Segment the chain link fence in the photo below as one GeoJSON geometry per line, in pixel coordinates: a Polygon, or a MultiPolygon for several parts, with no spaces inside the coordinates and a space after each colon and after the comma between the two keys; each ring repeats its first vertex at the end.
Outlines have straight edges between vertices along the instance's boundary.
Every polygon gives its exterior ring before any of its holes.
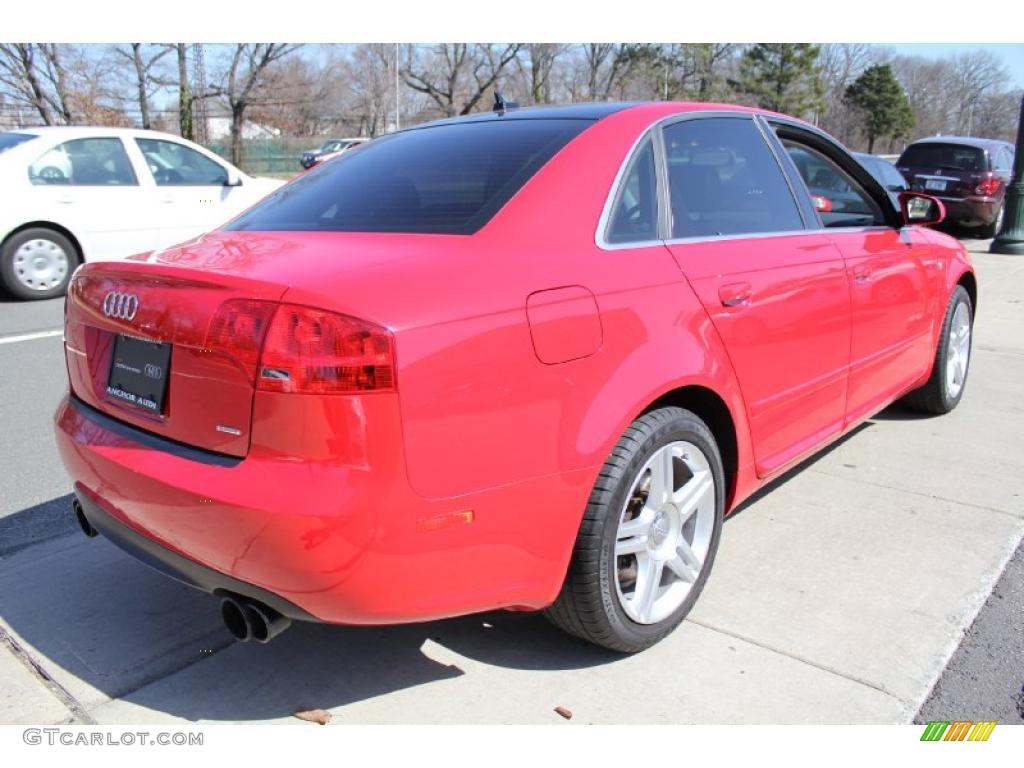
{"type": "MultiPolygon", "coordinates": [[[[241,169],[250,175],[289,178],[302,170],[300,159],[303,152],[317,148],[323,143],[325,137],[277,137],[269,139],[252,139],[243,141],[241,169]]],[[[214,141],[207,145],[209,149],[229,161],[231,157],[231,146],[229,140],[214,141]]]]}

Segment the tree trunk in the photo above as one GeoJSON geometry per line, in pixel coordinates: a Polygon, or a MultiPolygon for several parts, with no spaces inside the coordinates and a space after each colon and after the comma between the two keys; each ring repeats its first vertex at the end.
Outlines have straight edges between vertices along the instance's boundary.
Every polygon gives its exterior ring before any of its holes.
{"type": "Polygon", "coordinates": [[[239,102],[231,105],[231,162],[237,167],[241,167],[242,161],[242,133],[244,121],[244,114],[247,104],[244,102],[239,102]]]}
{"type": "Polygon", "coordinates": [[[134,64],[137,76],[138,98],[140,109],[142,128],[147,130],[151,128],[148,98],[146,87],[147,75],[145,65],[142,58],[141,47],[141,43],[131,43],[134,64]]]}
{"type": "Polygon", "coordinates": [[[868,154],[873,154],[874,150],[874,146],[876,137],[873,135],[869,135],[868,138],[869,142],[868,147],[868,154]]]}
{"type": "Polygon", "coordinates": [[[36,71],[31,44],[17,44],[18,51],[26,80],[32,95],[32,103],[39,113],[45,125],[49,126],[55,124],[36,71]]]}
{"type": "Polygon", "coordinates": [[[179,82],[179,121],[180,135],[187,140],[194,140],[193,115],[193,97],[188,79],[186,43],[178,43],[177,47],[179,82]]]}

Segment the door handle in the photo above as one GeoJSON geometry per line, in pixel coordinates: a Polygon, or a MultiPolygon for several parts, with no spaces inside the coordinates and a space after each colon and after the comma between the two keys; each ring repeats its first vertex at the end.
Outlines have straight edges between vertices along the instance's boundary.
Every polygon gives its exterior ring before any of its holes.
{"type": "Polygon", "coordinates": [[[858,265],[852,269],[854,280],[858,283],[864,283],[870,281],[871,271],[867,265],[858,265]]]}
{"type": "Polygon", "coordinates": [[[719,295],[722,306],[733,307],[745,306],[750,304],[752,292],[750,284],[745,282],[722,285],[719,289],[719,295]]]}

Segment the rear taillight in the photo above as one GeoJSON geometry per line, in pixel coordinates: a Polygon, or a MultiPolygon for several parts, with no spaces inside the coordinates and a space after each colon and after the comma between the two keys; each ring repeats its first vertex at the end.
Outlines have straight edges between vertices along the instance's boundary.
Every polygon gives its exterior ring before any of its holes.
{"type": "Polygon", "coordinates": [[[211,321],[207,332],[205,345],[209,350],[226,354],[233,358],[246,373],[250,381],[255,380],[262,343],[277,304],[270,302],[245,299],[232,299],[225,302],[219,307],[211,321]]]}
{"type": "Polygon", "coordinates": [[[1002,184],[1001,180],[997,178],[987,178],[980,182],[975,189],[975,194],[982,196],[991,196],[996,194],[1000,188],[1002,184]]]}
{"type": "Polygon", "coordinates": [[[379,391],[394,391],[394,339],[387,329],[356,318],[302,306],[283,304],[278,306],[264,340],[256,385],[258,389],[277,392],[327,394],[379,391]]]}

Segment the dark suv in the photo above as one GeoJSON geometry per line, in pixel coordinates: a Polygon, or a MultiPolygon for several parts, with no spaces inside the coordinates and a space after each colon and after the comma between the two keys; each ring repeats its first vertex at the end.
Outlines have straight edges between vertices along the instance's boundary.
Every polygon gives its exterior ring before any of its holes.
{"type": "Polygon", "coordinates": [[[946,208],[948,221],[968,227],[978,227],[981,237],[994,237],[1002,223],[1005,191],[1012,178],[1014,150],[1010,143],[997,140],[944,136],[918,140],[906,148],[895,165],[906,178],[912,190],[923,192],[941,198],[946,208]]]}

